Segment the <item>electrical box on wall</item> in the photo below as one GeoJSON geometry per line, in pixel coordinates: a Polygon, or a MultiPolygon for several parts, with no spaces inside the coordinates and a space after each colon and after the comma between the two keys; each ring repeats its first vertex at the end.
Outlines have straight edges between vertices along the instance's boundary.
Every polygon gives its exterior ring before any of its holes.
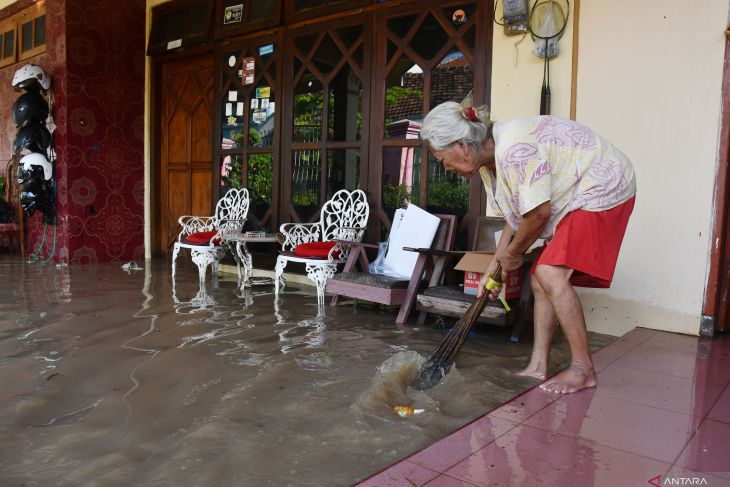
{"type": "Polygon", "coordinates": [[[515,35],[527,32],[528,26],[528,0],[503,0],[503,23],[505,35],[515,35]]]}

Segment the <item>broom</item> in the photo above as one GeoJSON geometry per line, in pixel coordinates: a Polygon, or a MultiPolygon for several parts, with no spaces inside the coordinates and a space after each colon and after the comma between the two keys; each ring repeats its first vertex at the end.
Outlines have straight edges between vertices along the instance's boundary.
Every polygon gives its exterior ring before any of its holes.
{"type": "MultiPolygon", "coordinates": [[[[457,322],[450,333],[445,337],[426,362],[421,366],[418,377],[413,385],[419,390],[429,389],[439,383],[444,376],[448,373],[470,330],[476,322],[489,301],[489,291],[501,286],[502,267],[498,262],[497,267],[488,280],[485,287],[485,292],[472,303],[465,313],[457,322]]],[[[499,297],[506,311],[511,311],[504,298],[499,297]]]]}

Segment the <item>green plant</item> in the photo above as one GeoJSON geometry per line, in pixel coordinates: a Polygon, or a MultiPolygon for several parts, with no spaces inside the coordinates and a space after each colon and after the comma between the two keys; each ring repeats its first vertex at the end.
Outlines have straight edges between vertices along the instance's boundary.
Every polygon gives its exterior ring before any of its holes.
{"type": "Polygon", "coordinates": [[[468,181],[462,181],[446,179],[429,184],[428,195],[428,204],[435,207],[455,209],[467,209],[468,203],[469,185],[468,181]]]}
{"type": "Polygon", "coordinates": [[[0,197],[2,197],[5,193],[6,182],[5,177],[1,176],[0,177],[0,197]]]}
{"type": "Polygon", "coordinates": [[[383,187],[383,203],[386,208],[391,209],[395,209],[403,207],[412,200],[412,192],[406,185],[400,184],[396,185],[386,184],[383,187]]]}
{"type": "Polygon", "coordinates": [[[306,206],[310,206],[317,205],[318,201],[317,192],[313,189],[308,189],[292,196],[292,203],[296,205],[306,206]]]}
{"type": "Polygon", "coordinates": [[[272,178],[272,159],[270,154],[256,154],[249,157],[248,176],[249,181],[248,188],[252,198],[256,204],[271,204],[272,178]]]}

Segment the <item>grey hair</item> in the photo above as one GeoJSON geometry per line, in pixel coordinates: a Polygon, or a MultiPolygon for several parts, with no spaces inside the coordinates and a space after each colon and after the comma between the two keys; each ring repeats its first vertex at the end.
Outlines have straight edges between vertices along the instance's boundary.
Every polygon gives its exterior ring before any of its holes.
{"type": "Polygon", "coordinates": [[[429,143],[434,150],[443,150],[456,141],[460,141],[470,146],[477,152],[481,152],[494,122],[490,119],[490,115],[486,106],[475,107],[465,107],[456,102],[448,101],[435,107],[426,115],[421,126],[420,137],[429,143]],[[467,109],[473,108],[479,122],[469,121],[467,109]]]}

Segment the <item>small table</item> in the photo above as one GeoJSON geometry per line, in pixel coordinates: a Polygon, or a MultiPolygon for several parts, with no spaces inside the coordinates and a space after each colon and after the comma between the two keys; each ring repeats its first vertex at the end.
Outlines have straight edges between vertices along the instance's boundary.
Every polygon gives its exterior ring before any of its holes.
{"type": "Polygon", "coordinates": [[[259,235],[251,235],[246,233],[234,232],[230,232],[221,235],[222,245],[226,245],[233,250],[232,246],[235,244],[235,252],[232,253],[236,259],[239,266],[243,268],[243,276],[239,273],[239,281],[241,289],[252,286],[252,257],[247,248],[247,243],[272,243],[277,242],[276,235],[271,233],[259,235]]]}

